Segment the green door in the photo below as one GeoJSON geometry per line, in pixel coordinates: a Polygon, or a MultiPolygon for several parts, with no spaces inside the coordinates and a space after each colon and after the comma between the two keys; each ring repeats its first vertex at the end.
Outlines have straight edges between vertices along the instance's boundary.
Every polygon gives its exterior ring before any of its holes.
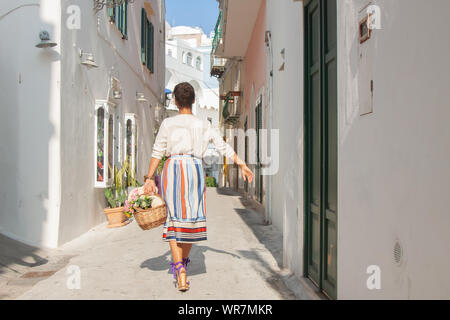
{"type": "Polygon", "coordinates": [[[263,178],[262,174],[261,153],[261,129],[263,128],[262,123],[262,97],[260,97],[258,101],[257,105],[255,109],[256,125],[256,135],[257,139],[256,144],[256,161],[255,174],[256,198],[258,202],[262,203],[263,197],[263,178]]]}
{"type": "Polygon", "coordinates": [[[312,0],[305,2],[305,176],[305,276],[309,277],[313,282],[331,298],[336,298],[337,294],[337,167],[337,57],[336,53],[337,23],[336,0],[312,0]]]}

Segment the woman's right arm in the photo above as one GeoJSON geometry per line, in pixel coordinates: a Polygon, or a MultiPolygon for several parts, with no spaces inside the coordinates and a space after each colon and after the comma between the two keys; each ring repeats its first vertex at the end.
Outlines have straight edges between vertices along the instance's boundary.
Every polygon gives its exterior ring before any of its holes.
{"type": "Polygon", "coordinates": [[[217,151],[222,155],[228,157],[226,158],[232,159],[234,163],[240,167],[241,169],[242,178],[246,181],[251,182],[253,181],[254,173],[250,170],[245,162],[239,158],[237,154],[231,146],[227,143],[224,140],[219,134],[218,130],[209,127],[211,133],[211,137],[215,146],[217,151]]]}

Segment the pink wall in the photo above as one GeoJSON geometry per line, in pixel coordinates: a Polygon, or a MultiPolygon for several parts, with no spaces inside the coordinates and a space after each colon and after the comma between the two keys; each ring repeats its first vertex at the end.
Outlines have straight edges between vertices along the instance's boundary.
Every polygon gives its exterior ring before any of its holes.
{"type": "MultiPolygon", "coordinates": [[[[247,115],[249,120],[249,128],[255,126],[254,117],[254,110],[250,107],[255,105],[255,101],[250,101],[256,99],[261,90],[266,85],[266,55],[265,42],[266,20],[266,2],[262,0],[262,2],[254,28],[245,57],[245,72],[244,79],[245,83],[244,92],[244,99],[245,115],[247,115]],[[254,86],[254,94],[252,98],[252,86],[254,86]]],[[[263,101],[265,105],[265,96],[263,101]]]]}

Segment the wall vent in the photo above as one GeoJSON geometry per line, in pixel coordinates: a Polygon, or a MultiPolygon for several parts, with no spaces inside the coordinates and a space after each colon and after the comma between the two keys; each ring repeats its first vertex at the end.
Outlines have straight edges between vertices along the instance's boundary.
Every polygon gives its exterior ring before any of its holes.
{"type": "Polygon", "coordinates": [[[393,254],[394,260],[397,265],[401,265],[403,260],[403,248],[399,240],[397,240],[394,245],[393,254]]]}

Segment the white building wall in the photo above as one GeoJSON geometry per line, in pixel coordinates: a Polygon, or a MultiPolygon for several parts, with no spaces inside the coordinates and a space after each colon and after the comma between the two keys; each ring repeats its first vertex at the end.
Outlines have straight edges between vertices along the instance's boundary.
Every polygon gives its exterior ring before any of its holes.
{"type": "MultiPolygon", "coordinates": [[[[271,31],[273,70],[273,90],[268,96],[272,95],[273,111],[272,128],[279,130],[279,169],[276,175],[265,177],[272,180],[271,204],[270,206],[271,219],[274,226],[283,232],[283,264],[299,277],[303,275],[303,121],[303,94],[304,90],[303,65],[303,3],[290,0],[267,0],[267,30],[271,31]],[[280,53],[283,48],[285,52],[285,60],[280,53]],[[283,63],[285,63],[284,71],[279,70],[283,63]]],[[[267,78],[270,83],[270,68],[267,78]]]]}
{"type": "Polygon", "coordinates": [[[3,205],[0,211],[0,232],[25,243],[42,247],[56,247],[72,239],[105,220],[102,210],[106,205],[103,189],[94,189],[95,168],[94,163],[94,108],[96,99],[107,99],[111,75],[121,80],[122,98],[118,107],[118,114],[133,113],[137,114],[138,136],[138,178],[143,176],[147,169],[153,141],[155,106],[163,104],[165,58],[164,49],[164,0],[148,0],[156,14],[150,18],[155,26],[155,72],[151,75],[140,63],[140,33],[142,0],[137,0],[129,6],[128,40],[122,40],[115,26],[107,23],[105,9],[94,15],[91,1],[69,1],[41,0],[37,1],[0,1],[0,27],[4,29],[4,41],[0,44],[1,86],[0,98],[1,106],[0,131],[2,135],[0,169],[2,180],[0,188],[0,199],[3,205]],[[81,30],[71,30],[65,25],[69,16],[66,12],[69,5],[77,5],[81,10],[81,30]],[[79,49],[93,53],[99,69],[88,69],[80,64],[79,49]],[[51,39],[59,45],[49,49],[39,49],[34,46],[40,41],[38,35],[41,30],[49,31],[51,39]],[[144,93],[149,103],[136,103],[136,91],[144,93]]]}
{"type": "Polygon", "coordinates": [[[26,243],[46,247],[56,247],[58,240],[58,234],[60,199],[60,184],[61,165],[59,156],[61,135],[60,116],[60,84],[61,50],[60,44],[61,32],[60,2],[51,0],[31,1],[0,1],[0,26],[3,31],[3,38],[0,44],[0,108],[2,116],[0,118],[0,135],[2,139],[0,146],[0,174],[1,178],[0,191],[0,232],[10,237],[26,243]],[[47,50],[36,48],[41,30],[47,30],[58,46],[47,50]]]}
{"type": "MultiPolygon", "coordinates": [[[[124,157],[125,122],[124,113],[136,113],[138,132],[138,158],[137,162],[138,172],[137,179],[141,182],[148,169],[154,137],[154,124],[155,107],[163,105],[165,52],[164,47],[164,24],[165,8],[160,6],[165,2],[157,0],[148,1],[156,14],[149,18],[155,27],[155,56],[154,65],[155,69],[153,75],[141,62],[141,10],[145,1],[137,0],[129,5],[128,20],[128,40],[123,39],[115,24],[109,23],[105,8],[96,15],[92,11],[92,4],[88,1],[77,1],[82,11],[82,21],[81,30],[64,29],[62,43],[64,57],[62,87],[62,103],[63,107],[62,122],[63,131],[62,156],[63,169],[62,176],[62,201],[60,229],[59,230],[61,244],[81,234],[104,220],[103,208],[107,206],[103,189],[94,189],[94,178],[95,174],[94,153],[95,121],[94,114],[95,100],[108,100],[108,91],[111,84],[111,75],[119,79],[122,90],[122,99],[117,101],[117,121],[122,122],[122,139],[120,146],[124,157]],[[78,55],[78,48],[93,54],[99,69],[88,69],[80,64],[81,59],[78,55]],[[147,102],[136,102],[136,92],[144,93],[147,102]]],[[[63,13],[73,1],[63,0],[63,13]]]]}
{"type": "Polygon", "coordinates": [[[450,2],[446,0],[428,2],[416,0],[371,1],[381,7],[382,29],[374,32],[371,40],[374,50],[368,68],[372,69],[374,84],[374,113],[360,117],[360,108],[365,97],[357,86],[367,71],[359,65],[358,12],[367,1],[338,1],[338,90],[339,94],[338,219],[338,295],[340,299],[446,298],[450,298],[450,279],[447,274],[450,267],[450,222],[448,193],[450,189],[450,128],[449,124],[450,116],[450,62],[448,58],[450,47],[448,39],[450,2]],[[368,265],[378,265],[381,270],[381,290],[368,290],[366,286],[368,265]],[[396,240],[401,241],[405,259],[399,267],[395,262],[393,251],[396,240]]]}

